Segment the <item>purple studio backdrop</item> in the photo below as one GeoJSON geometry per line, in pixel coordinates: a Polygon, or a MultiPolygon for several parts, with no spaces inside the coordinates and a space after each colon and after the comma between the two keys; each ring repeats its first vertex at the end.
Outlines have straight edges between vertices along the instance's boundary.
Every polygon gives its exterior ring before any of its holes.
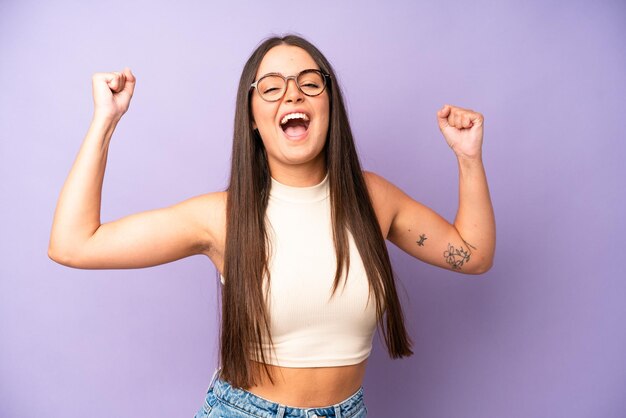
{"type": "Polygon", "coordinates": [[[383,176],[451,221],[457,209],[457,170],[455,158],[438,130],[434,112],[446,102],[485,114],[484,158],[497,219],[497,250],[494,268],[483,276],[465,276],[428,266],[389,245],[416,354],[409,359],[391,360],[377,336],[364,384],[370,417],[479,418],[616,418],[626,416],[626,277],[624,265],[625,141],[626,7],[624,1],[436,2],[235,2],[167,1],[47,2],[4,0],[0,3],[0,256],[0,416],[4,418],[49,417],[191,417],[201,405],[218,358],[217,272],[208,259],[200,256],[141,270],[73,270],[47,259],[49,232],[57,198],[89,124],[92,110],[91,73],[131,68],[139,80],[130,109],[119,125],[111,144],[103,192],[102,223],[143,210],[167,206],[198,194],[224,189],[228,177],[236,87],[243,64],[256,45],[271,33],[299,32],[318,46],[334,64],[343,88],[363,166],[383,176]]]}

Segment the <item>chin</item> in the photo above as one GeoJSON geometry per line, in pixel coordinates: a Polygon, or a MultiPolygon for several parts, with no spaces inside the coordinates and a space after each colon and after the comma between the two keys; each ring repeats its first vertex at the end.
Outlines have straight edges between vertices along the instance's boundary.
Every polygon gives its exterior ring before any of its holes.
{"type": "Polygon", "coordinates": [[[310,163],[317,160],[323,160],[323,146],[321,150],[313,149],[299,149],[297,150],[293,149],[281,150],[279,157],[274,159],[286,164],[294,165],[310,163]]]}

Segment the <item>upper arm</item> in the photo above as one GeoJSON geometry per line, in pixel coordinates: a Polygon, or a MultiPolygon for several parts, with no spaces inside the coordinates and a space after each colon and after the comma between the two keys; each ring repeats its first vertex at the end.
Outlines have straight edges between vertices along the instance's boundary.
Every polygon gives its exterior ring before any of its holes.
{"type": "Polygon", "coordinates": [[[381,226],[383,233],[387,231],[386,238],[408,254],[425,262],[436,266],[465,273],[477,273],[470,262],[472,246],[464,241],[455,227],[432,209],[413,199],[393,184],[377,174],[367,173],[368,185],[371,191],[372,198],[378,217],[382,219],[381,226]]]}
{"type": "Polygon", "coordinates": [[[208,254],[216,241],[218,220],[223,216],[220,209],[225,208],[225,192],[216,192],[197,196],[168,207],[136,213],[101,225],[88,240],[79,247],[56,257],[51,257],[60,263],[72,267],[90,269],[108,269],[137,268],[154,266],[197,254],[208,254]]]}

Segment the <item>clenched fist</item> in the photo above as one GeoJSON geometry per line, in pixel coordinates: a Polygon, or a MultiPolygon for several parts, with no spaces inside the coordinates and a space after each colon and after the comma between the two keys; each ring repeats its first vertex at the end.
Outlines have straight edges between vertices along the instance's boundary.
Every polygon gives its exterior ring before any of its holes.
{"type": "Polygon", "coordinates": [[[449,105],[444,105],[437,113],[439,127],[445,139],[448,144],[459,158],[474,159],[481,159],[483,135],[483,115],[475,111],[449,105]]]}
{"type": "Polygon", "coordinates": [[[94,103],[94,117],[101,117],[116,122],[119,120],[128,109],[134,90],[136,80],[129,68],[125,68],[122,72],[96,73],[92,76],[92,84],[94,103]]]}

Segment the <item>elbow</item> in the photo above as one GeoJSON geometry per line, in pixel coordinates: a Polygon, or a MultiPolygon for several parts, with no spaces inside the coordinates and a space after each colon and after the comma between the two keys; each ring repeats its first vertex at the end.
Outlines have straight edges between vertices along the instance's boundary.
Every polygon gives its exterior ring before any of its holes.
{"type": "Polygon", "coordinates": [[[479,275],[483,274],[487,272],[492,268],[493,264],[493,258],[491,258],[486,260],[482,260],[477,265],[476,264],[470,273],[469,271],[470,274],[479,275]]]}
{"type": "Polygon", "coordinates": [[[484,264],[477,267],[472,273],[476,275],[480,275],[485,273],[489,271],[492,267],[494,265],[491,263],[487,263],[489,264],[484,264]]]}
{"type": "Polygon", "coordinates": [[[71,267],[76,267],[70,252],[66,251],[61,251],[52,246],[48,246],[48,257],[53,261],[64,266],[71,267]]]}
{"type": "Polygon", "coordinates": [[[471,275],[479,275],[483,274],[487,272],[492,268],[493,264],[493,257],[489,258],[479,258],[475,257],[469,262],[468,262],[459,269],[457,271],[460,273],[471,275]]]}
{"type": "Polygon", "coordinates": [[[51,246],[49,246],[48,249],[47,254],[49,259],[59,264],[66,265],[67,260],[66,259],[58,250],[51,246]]]}

